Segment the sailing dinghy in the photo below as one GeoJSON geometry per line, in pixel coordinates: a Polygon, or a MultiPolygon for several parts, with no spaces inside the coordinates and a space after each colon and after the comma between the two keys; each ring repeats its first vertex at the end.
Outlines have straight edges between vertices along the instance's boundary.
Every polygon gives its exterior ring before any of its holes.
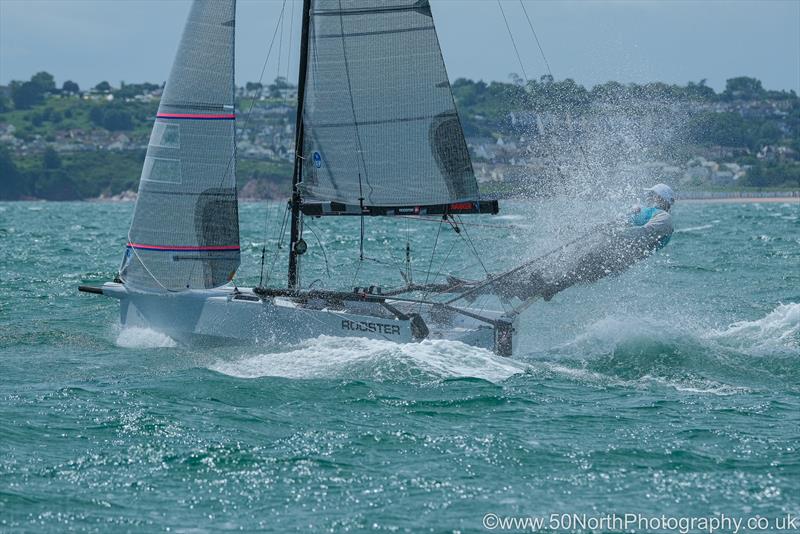
{"type": "Polygon", "coordinates": [[[239,224],[235,174],[234,44],[235,0],[194,0],[162,98],[148,146],[123,262],[115,280],[99,287],[81,286],[81,291],[105,295],[120,300],[122,327],[148,327],[182,342],[225,340],[292,343],[322,335],[373,338],[405,343],[431,339],[455,340],[511,356],[515,342],[514,324],[520,310],[485,311],[457,303],[470,293],[470,284],[453,278],[446,283],[418,285],[408,279],[405,287],[383,292],[377,284],[347,292],[302,288],[300,260],[307,247],[303,237],[303,217],[362,217],[434,216],[457,228],[455,216],[498,212],[498,202],[481,198],[427,0],[303,0],[294,169],[289,209],[291,214],[287,288],[239,288],[230,283],[240,264],[239,224]]]}

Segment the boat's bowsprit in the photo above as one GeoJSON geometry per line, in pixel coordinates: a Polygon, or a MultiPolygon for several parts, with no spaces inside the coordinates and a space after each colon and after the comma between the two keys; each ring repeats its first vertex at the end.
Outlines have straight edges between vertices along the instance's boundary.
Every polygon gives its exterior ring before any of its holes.
{"type": "Polygon", "coordinates": [[[103,292],[102,287],[90,286],[82,285],[78,288],[80,292],[83,292],[93,294],[101,294],[102,296],[103,292]]]}

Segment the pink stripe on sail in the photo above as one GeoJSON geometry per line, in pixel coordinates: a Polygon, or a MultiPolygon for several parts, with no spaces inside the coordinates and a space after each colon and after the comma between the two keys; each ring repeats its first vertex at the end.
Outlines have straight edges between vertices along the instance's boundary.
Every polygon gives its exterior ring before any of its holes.
{"type": "Polygon", "coordinates": [[[235,114],[195,114],[173,113],[158,113],[156,118],[181,119],[189,119],[212,120],[235,120],[236,116],[235,114]]]}
{"type": "Polygon", "coordinates": [[[222,246],[173,246],[151,245],[132,243],[128,243],[128,247],[145,250],[176,251],[236,251],[240,250],[240,246],[236,245],[222,246]]]}

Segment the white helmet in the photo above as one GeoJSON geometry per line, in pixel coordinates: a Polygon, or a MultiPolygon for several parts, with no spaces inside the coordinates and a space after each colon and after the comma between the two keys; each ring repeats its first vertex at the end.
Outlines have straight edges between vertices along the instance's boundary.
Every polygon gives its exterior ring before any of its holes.
{"type": "Polygon", "coordinates": [[[644,190],[653,193],[666,202],[670,207],[674,204],[675,198],[674,192],[667,184],[659,183],[650,188],[644,190]]]}

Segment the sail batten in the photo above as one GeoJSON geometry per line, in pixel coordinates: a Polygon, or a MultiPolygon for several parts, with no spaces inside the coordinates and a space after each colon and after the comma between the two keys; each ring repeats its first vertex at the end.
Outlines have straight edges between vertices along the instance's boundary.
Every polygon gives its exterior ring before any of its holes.
{"type": "Polygon", "coordinates": [[[443,205],[480,199],[477,184],[450,86],[427,0],[314,0],[310,18],[309,53],[303,111],[302,178],[299,187],[304,204],[332,202],[347,205],[367,205],[373,207],[443,205]]]}
{"type": "Polygon", "coordinates": [[[231,279],[240,262],[238,211],[235,182],[234,41],[235,0],[194,0],[158,110],[141,175],[137,200],[120,275],[128,286],[146,290],[165,290],[206,289],[223,285],[231,279]]]}

